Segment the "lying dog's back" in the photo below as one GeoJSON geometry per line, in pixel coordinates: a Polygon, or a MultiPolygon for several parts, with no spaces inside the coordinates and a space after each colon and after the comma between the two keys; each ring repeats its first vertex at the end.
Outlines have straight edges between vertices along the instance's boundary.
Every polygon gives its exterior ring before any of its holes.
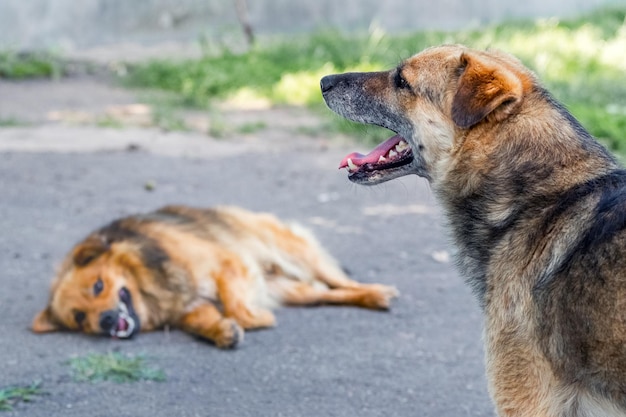
{"type": "MultiPolygon", "coordinates": [[[[126,229],[130,240],[133,231],[142,237],[138,240],[146,242],[152,239],[160,244],[163,249],[167,249],[168,256],[180,256],[179,262],[184,262],[197,266],[213,254],[221,258],[231,252],[244,261],[246,267],[262,275],[281,273],[300,280],[310,281],[315,278],[309,269],[307,255],[313,256],[312,249],[321,250],[320,246],[310,232],[296,223],[282,223],[273,215],[248,211],[237,207],[218,207],[201,209],[184,206],[167,206],[152,213],[132,216],[115,222],[99,230],[95,234],[108,235],[115,239],[116,229],[126,229]]],[[[334,260],[329,256],[322,260],[329,265],[336,265],[334,260]]],[[[146,245],[146,261],[151,257],[149,245],[146,245]]],[[[194,274],[198,280],[202,280],[202,274],[194,274]]]]}

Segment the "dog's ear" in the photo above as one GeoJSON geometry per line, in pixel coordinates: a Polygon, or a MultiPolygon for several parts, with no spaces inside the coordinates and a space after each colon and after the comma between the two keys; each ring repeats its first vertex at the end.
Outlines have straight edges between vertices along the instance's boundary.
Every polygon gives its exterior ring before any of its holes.
{"type": "Polygon", "coordinates": [[[82,267],[87,265],[91,262],[110,249],[110,245],[104,236],[97,234],[93,234],[74,248],[72,258],[75,266],[82,267]]]}
{"type": "Polygon", "coordinates": [[[484,119],[491,114],[498,116],[502,121],[507,116],[519,105],[522,95],[522,81],[518,76],[498,62],[472,53],[464,52],[460,58],[460,68],[463,72],[460,76],[457,88],[452,101],[452,119],[456,125],[462,128],[470,128],[484,119]]]}
{"type": "Polygon", "coordinates": [[[53,332],[62,329],[58,322],[55,318],[49,306],[43,310],[36,315],[32,323],[31,328],[33,332],[40,333],[53,332]]]}

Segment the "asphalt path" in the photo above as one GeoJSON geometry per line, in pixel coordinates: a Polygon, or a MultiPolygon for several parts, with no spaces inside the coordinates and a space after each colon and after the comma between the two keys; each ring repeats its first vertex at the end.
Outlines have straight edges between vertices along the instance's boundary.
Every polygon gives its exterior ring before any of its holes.
{"type": "Polygon", "coordinates": [[[430,417],[493,416],[484,378],[481,313],[474,299],[454,268],[439,208],[426,182],[414,176],[370,188],[354,186],[335,167],[349,148],[322,143],[319,139],[265,140],[261,131],[253,140],[216,140],[150,131],[46,127],[0,128],[0,387],[41,381],[45,394],[3,416],[169,416],[286,416],[419,416],[430,417]],[[344,307],[284,308],[277,311],[277,328],[247,333],[244,342],[234,351],[222,351],[177,330],[143,333],[130,342],[66,333],[35,335],[29,331],[30,320],[45,304],[54,267],[74,243],[95,228],[119,216],[151,210],[170,203],[204,206],[231,204],[274,213],[284,219],[296,220],[309,227],[357,280],[395,285],[401,293],[388,313],[344,307]],[[144,355],[167,373],[166,381],[128,384],[74,382],[66,361],[77,355],[112,351],[144,355]]]}

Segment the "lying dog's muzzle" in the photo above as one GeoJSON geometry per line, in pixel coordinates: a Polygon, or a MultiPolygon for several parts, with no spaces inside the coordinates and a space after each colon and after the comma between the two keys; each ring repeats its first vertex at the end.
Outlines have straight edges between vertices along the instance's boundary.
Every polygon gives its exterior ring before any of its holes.
{"type": "Polygon", "coordinates": [[[104,333],[116,338],[125,339],[130,338],[140,331],[140,321],[134,310],[132,302],[132,297],[129,291],[124,287],[119,290],[119,304],[117,309],[108,310],[101,313],[99,320],[99,325],[104,333]]]}
{"type": "Polygon", "coordinates": [[[117,310],[108,310],[102,313],[101,312],[99,323],[100,327],[104,332],[108,333],[116,326],[118,319],[119,314],[117,310]]]}

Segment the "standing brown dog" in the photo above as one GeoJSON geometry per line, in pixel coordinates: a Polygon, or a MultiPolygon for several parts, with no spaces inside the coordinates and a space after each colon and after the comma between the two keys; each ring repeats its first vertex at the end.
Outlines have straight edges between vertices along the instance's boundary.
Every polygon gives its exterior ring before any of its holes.
{"type": "Polygon", "coordinates": [[[555,417],[626,416],[626,173],[609,153],[540,85],[535,76],[516,59],[503,53],[477,51],[460,46],[444,46],[427,49],[386,72],[331,75],[322,79],[321,86],[325,101],[332,110],[351,120],[383,126],[398,134],[366,155],[350,154],[342,162],[353,182],[374,185],[409,173],[427,177],[445,209],[459,253],[458,264],[484,309],[487,371],[490,391],[500,416],[555,417]]]}

